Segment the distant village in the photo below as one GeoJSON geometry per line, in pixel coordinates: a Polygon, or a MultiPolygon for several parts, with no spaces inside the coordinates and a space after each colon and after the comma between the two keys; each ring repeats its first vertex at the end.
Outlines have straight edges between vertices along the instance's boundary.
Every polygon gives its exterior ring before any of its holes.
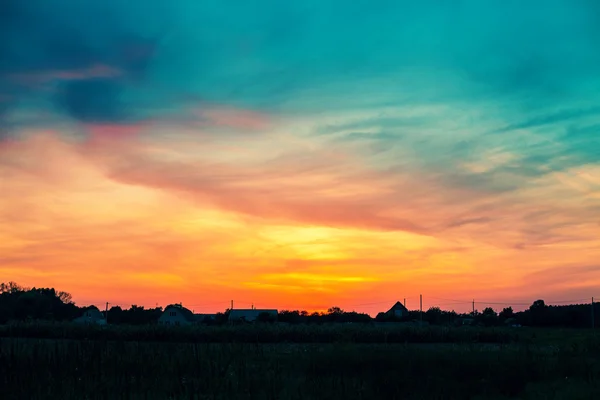
{"type": "MultiPolygon", "coordinates": [[[[157,321],[158,325],[171,326],[183,326],[197,324],[208,324],[216,322],[220,315],[228,322],[233,323],[274,322],[278,321],[279,312],[275,309],[258,309],[253,307],[249,309],[230,309],[221,314],[204,314],[195,313],[187,308],[180,304],[172,304],[165,308],[157,321]]],[[[83,314],[79,317],[72,321],[78,323],[104,325],[108,323],[106,312],[102,312],[95,306],[90,306],[85,308],[83,314]]],[[[409,316],[409,311],[402,303],[396,302],[389,310],[384,313],[387,316],[401,319],[409,316]]]]}

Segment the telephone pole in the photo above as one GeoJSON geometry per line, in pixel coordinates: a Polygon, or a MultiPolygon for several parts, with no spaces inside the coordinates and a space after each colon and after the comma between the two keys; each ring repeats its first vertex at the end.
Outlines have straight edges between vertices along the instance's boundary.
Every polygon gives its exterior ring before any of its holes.
{"type": "Polygon", "coordinates": [[[595,329],[595,322],[594,305],[594,297],[592,297],[591,308],[591,315],[592,329],[595,329]]]}
{"type": "Polygon", "coordinates": [[[105,315],[105,322],[108,323],[108,308],[109,304],[110,303],[106,302],[105,315]]]}
{"type": "Polygon", "coordinates": [[[420,321],[422,322],[423,315],[422,302],[422,293],[420,296],[420,321]]]}
{"type": "Polygon", "coordinates": [[[405,297],[403,303],[404,307],[406,307],[406,299],[405,297]]]}
{"type": "Polygon", "coordinates": [[[472,315],[475,316],[475,301],[473,298],[472,305],[472,315]]]}
{"type": "Polygon", "coordinates": [[[231,300],[231,308],[229,309],[233,310],[234,306],[234,302],[235,301],[231,300]]]}

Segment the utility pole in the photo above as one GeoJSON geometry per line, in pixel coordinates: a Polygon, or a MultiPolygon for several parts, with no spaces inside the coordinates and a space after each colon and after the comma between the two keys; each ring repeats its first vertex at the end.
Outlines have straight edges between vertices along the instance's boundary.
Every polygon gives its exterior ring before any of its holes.
{"type": "Polygon", "coordinates": [[[405,297],[403,303],[404,307],[406,307],[406,299],[405,297]]]}
{"type": "Polygon", "coordinates": [[[473,298],[472,305],[472,314],[474,318],[475,315],[475,301],[473,298]]]}
{"type": "Polygon", "coordinates": [[[594,297],[592,297],[591,308],[591,313],[592,329],[596,328],[595,327],[595,322],[594,305],[594,297]]]}
{"type": "Polygon", "coordinates": [[[234,303],[232,299],[231,302],[231,308],[229,309],[233,310],[234,306],[234,303]]]}
{"type": "Polygon", "coordinates": [[[110,303],[106,302],[105,315],[105,321],[107,324],[108,320],[108,308],[109,304],[110,303]]]}
{"type": "Polygon", "coordinates": [[[420,321],[422,322],[423,315],[422,300],[422,293],[420,296],[420,321]]]}

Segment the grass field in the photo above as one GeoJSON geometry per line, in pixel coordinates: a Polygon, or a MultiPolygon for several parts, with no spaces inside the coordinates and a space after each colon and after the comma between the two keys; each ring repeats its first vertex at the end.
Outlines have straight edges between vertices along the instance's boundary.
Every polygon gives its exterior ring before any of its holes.
{"type": "MultiPolygon", "coordinates": [[[[468,341],[479,331],[458,329],[443,337],[461,338],[456,343],[416,340],[400,343],[358,343],[343,335],[346,340],[327,343],[259,342],[186,342],[113,339],[99,336],[88,339],[34,338],[8,337],[6,329],[0,339],[0,385],[3,399],[279,399],[502,399],[511,398],[534,399],[585,399],[600,398],[600,341],[589,331],[525,331],[520,334],[528,340],[509,343],[468,341]]],[[[291,329],[274,326],[226,328],[253,331],[291,329]]],[[[304,326],[305,334],[335,327],[304,326]]],[[[410,334],[435,335],[421,328],[410,334]]],[[[247,332],[240,337],[248,339],[247,332]]],[[[342,330],[351,328],[338,326],[342,330]]]]}

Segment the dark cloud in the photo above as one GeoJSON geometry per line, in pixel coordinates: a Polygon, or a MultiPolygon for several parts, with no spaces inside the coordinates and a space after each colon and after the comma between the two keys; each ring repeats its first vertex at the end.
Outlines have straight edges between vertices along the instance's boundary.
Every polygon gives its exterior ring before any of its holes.
{"type": "Polygon", "coordinates": [[[57,103],[61,105],[71,116],[80,121],[92,123],[105,122],[120,122],[125,120],[127,116],[126,107],[118,101],[122,88],[120,83],[112,79],[93,79],[91,80],[74,81],[65,83],[59,90],[57,94],[57,103]]]}
{"type": "MultiPolygon", "coordinates": [[[[127,118],[136,118],[142,103],[140,96],[129,98],[127,102],[120,101],[124,90],[141,84],[154,56],[160,35],[148,36],[141,33],[142,29],[119,17],[121,3],[113,1],[81,4],[70,0],[54,1],[51,8],[47,3],[36,1],[24,2],[11,0],[2,2],[0,10],[0,60],[0,95],[5,100],[0,103],[0,122],[5,132],[11,127],[6,124],[6,114],[18,105],[20,101],[34,97],[50,97],[59,110],[82,122],[110,121],[117,122],[127,118]],[[101,69],[118,71],[110,76],[98,76],[97,71],[101,69]]],[[[161,19],[160,13],[154,17],[161,19]]]]}

